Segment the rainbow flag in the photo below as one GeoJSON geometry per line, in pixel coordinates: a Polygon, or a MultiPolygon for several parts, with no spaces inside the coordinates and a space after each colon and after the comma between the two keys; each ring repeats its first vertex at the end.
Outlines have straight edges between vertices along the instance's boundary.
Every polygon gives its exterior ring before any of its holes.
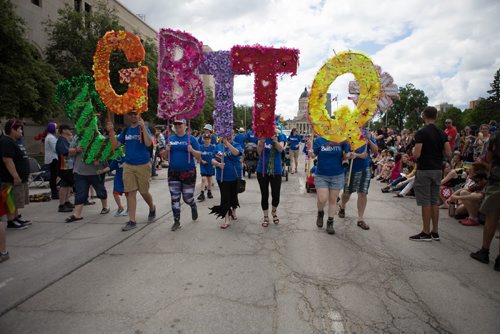
{"type": "Polygon", "coordinates": [[[0,193],[0,216],[6,214],[11,214],[15,213],[16,208],[15,206],[14,197],[12,191],[12,186],[9,186],[0,193]]]}

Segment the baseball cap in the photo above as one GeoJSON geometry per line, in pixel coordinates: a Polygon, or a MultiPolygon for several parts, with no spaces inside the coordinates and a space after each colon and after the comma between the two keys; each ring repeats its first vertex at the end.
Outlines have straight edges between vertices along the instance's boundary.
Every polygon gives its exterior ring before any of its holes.
{"type": "Polygon", "coordinates": [[[186,120],[184,119],[180,119],[181,118],[177,119],[174,119],[173,123],[176,124],[186,124],[186,120]]]}
{"type": "Polygon", "coordinates": [[[203,129],[206,130],[208,130],[212,132],[213,130],[212,125],[208,124],[206,124],[203,129]]]}

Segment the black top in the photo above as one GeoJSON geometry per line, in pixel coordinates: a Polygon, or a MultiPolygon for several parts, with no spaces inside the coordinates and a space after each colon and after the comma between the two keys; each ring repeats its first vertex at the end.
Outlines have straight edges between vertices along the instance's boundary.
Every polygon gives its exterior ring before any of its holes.
{"type": "Polygon", "coordinates": [[[417,170],[441,170],[444,157],[443,154],[444,145],[448,140],[447,135],[433,124],[428,124],[418,131],[415,136],[416,144],[422,144],[421,154],[417,161],[417,170]]]}
{"type": "Polygon", "coordinates": [[[500,181],[500,132],[498,129],[493,136],[489,138],[488,150],[491,151],[492,155],[491,165],[490,178],[493,181],[500,181]]]}
{"type": "MultiPolygon", "coordinates": [[[[23,183],[24,182],[28,182],[29,178],[30,169],[29,162],[29,158],[23,143],[20,141],[16,142],[11,138],[7,136],[3,136],[0,140],[0,156],[5,157],[12,158],[17,172],[23,183]]],[[[0,181],[8,183],[13,183],[13,178],[2,159],[0,159],[0,181]]]]}

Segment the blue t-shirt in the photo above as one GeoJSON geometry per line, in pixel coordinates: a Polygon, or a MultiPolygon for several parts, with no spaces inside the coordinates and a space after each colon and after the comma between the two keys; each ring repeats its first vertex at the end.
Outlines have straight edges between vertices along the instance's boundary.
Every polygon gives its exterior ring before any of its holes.
{"type": "Polygon", "coordinates": [[[115,170],[114,184],[113,188],[113,192],[122,193],[124,192],[123,173],[123,165],[125,161],[124,157],[119,157],[119,158],[110,162],[109,167],[111,171],[115,170]]]}
{"type": "Polygon", "coordinates": [[[188,136],[190,136],[190,143],[193,149],[197,151],[200,151],[200,146],[195,137],[191,135],[186,134],[180,138],[175,134],[170,136],[170,159],[169,170],[178,172],[187,171],[195,168],[195,161],[194,156],[190,153],[191,157],[188,163],[188,153],[187,149],[188,145],[188,136]]]}
{"type": "MultiPolygon", "coordinates": [[[[273,148],[274,154],[274,167],[272,173],[274,175],[282,175],[282,158],[281,160],[282,153],[276,150],[273,146],[273,138],[267,138],[264,144],[264,148],[260,154],[256,172],[261,174],[264,172],[264,176],[268,174],[269,163],[270,161],[271,149],[273,148]],[[263,158],[264,160],[264,171],[263,170],[263,158]]],[[[285,144],[286,138],[281,132],[278,136],[278,142],[285,144]]]]}
{"type": "Polygon", "coordinates": [[[238,155],[234,155],[229,148],[226,147],[221,143],[217,145],[213,153],[212,157],[219,162],[224,162],[224,167],[223,174],[220,168],[215,168],[216,172],[216,178],[218,182],[223,182],[234,181],[239,178],[241,178],[241,161],[240,157],[243,152],[242,146],[239,143],[234,142],[230,143],[239,151],[238,155]],[[223,180],[221,179],[223,176],[223,180]]]}
{"type": "MultiPolygon", "coordinates": [[[[125,128],[117,138],[118,141],[125,145],[126,152],[125,153],[125,162],[130,165],[142,165],[150,162],[151,157],[149,148],[145,145],[144,138],[141,138],[141,134],[140,125],[135,127],[125,128]]],[[[147,132],[150,137],[151,135],[150,131],[147,127],[147,132]]]]}
{"type": "Polygon", "coordinates": [[[350,152],[350,147],[346,141],[339,143],[332,142],[325,139],[321,137],[319,137],[314,141],[313,148],[314,153],[317,157],[317,175],[328,176],[334,176],[339,175],[344,173],[344,170],[342,166],[342,161],[344,153],[350,152]]]}
{"type": "MultiPolygon", "coordinates": [[[[370,167],[371,156],[371,150],[369,145],[368,144],[367,151],[368,156],[366,159],[356,158],[354,159],[353,163],[352,172],[356,173],[357,172],[363,171],[370,167]]],[[[357,153],[362,154],[365,150],[366,144],[354,151],[357,153]]],[[[370,134],[370,139],[376,146],[376,140],[373,135],[370,134]]],[[[366,130],[363,130],[363,135],[367,136],[366,135],[366,130]]]]}
{"type": "Polygon", "coordinates": [[[255,143],[255,145],[258,141],[258,138],[254,136],[254,135],[253,131],[249,130],[251,131],[248,131],[246,135],[248,142],[255,143]]]}
{"type": "Polygon", "coordinates": [[[299,149],[299,145],[302,140],[301,136],[299,134],[295,134],[294,136],[290,135],[288,138],[288,142],[290,143],[289,148],[290,146],[290,150],[294,150],[294,151],[299,149]]]}
{"type": "MultiPolygon", "coordinates": [[[[211,143],[212,145],[216,145],[217,143],[217,137],[213,135],[211,137],[211,143]]],[[[202,145],[204,144],[203,134],[201,134],[198,138],[198,140],[197,138],[199,144],[202,145]]]]}
{"type": "Polygon", "coordinates": [[[207,163],[203,164],[200,160],[200,169],[201,175],[210,176],[214,175],[214,169],[212,165],[212,159],[213,153],[216,147],[215,145],[210,144],[209,146],[205,146],[205,145],[200,146],[201,155],[201,159],[207,163]]]}
{"type": "Polygon", "coordinates": [[[317,174],[317,166],[313,166],[310,171],[310,174],[317,174]]]}
{"type": "Polygon", "coordinates": [[[245,134],[239,133],[235,136],[234,141],[238,143],[243,147],[245,146],[245,142],[247,139],[247,135],[245,134]]]}

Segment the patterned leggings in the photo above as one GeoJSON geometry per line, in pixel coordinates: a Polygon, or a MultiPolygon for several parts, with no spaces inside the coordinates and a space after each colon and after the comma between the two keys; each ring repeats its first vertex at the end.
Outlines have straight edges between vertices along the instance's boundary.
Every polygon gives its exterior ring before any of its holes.
{"type": "Polygon", "coordinates": [[[169,189],[171,196],[171,204],[173,215],[175,220],[180,220],[180,209],[181,203],[180,204],[181,193],[185,203],[189,205],[191,208],[196,207],[196,205],[194,197],[194,193],[196,181],[196,173],[195,169],[187,171],[182,172],[168,171],[168,181],[169,189]]]}

